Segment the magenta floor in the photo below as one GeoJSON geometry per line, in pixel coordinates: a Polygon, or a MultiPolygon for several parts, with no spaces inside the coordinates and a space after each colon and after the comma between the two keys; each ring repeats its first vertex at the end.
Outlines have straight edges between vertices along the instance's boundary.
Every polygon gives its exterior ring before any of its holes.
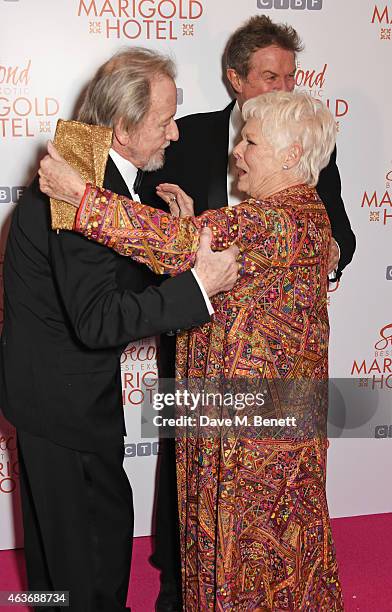
{"type": "MultiPolygon", "coordinates": [[[[392,612],[392,513],[379,515],[339,519],[332,520],[334,535],[345,599],[345,612],[392,612]]],[[[136,538],[134,546],[134,553],[128,602],[132,607],[132,612],[153,612],[159,583],[158,573],[148,562],[151,546],[151,538],[136,538]]],[[[24,588],[25,579],[23,551],[0,551],[0,591],[9,590],[20,590],[24,588]]],[[[8,612],[27,612],[30,608],[0,606],[1,611],[8,612]]]]}

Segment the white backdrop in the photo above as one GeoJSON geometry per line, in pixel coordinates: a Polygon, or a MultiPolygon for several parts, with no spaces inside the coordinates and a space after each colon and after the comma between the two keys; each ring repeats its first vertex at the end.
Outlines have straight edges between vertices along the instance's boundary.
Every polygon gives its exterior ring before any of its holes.
{"type": "MultiPolygon", "coordinates": [[[[98,66],[122,46],[135,44],[155,48],[171,55],[178,63],[179,115],[222,108],[230,99],[222,79],[221,55],[229,34],[251,15],[266,13],[277,21],[287,21],[301,33],[307,47],[299,58],[298,85],[328,103],[339,125],[338,156],[345,203],[358,243],[354,261],[345,271],[340,287],[330,295],[331,336],[330,353],[330,375],[340,378],[333,387],[332,423],[333,437],[329,453],[328,492],[332,517],[392,511],[392,488],[383,484],[391,466],[392,435],[389,392],[392,385],[392,316],[391,312],[392,264],[391,242],[392,214],[391,188],[392,166],[390,107],[392,84],[388,71],[392,48],[392,5],[366,0],[190,0],[15,0],[0,0],[0,136],[2,159],[0,174],[0,261],[3,255],[9,216],[23,186],[29,183],[46,140],[53,136],[57,118],[72,118],[76,100],[98,66]],[[350,391],[341,379],[353,379],[350,391]]],[[[150,533],[157,442],[140,438],[140,377],[156,377],[154,345],[147,341],[133,344],[123,356],[123,386],[128,433],[125,464],[134,489],[137,536],[150,533]]],[[[21,543],[17,486],[18,472],[14,433],[5,423],[0,423],[0,548],[9,548],[21,543]]]]}

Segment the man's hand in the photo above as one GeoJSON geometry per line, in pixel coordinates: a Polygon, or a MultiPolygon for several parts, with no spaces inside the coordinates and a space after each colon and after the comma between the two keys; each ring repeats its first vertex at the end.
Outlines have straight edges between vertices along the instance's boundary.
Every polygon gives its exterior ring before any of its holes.
{"type": "Polygon", "coordinates": [[[204,228],[201,233],[200,238],[200,244],[196,255],[195,270],[208,296],[211,297],[219,292],[231,290],[239,276],[240,265],[236,260],[239,253],[238,247],[234,245],[223,251],[214,253],[211,249],[212,234],[210,229],[204,228]]]}
{"type": "Polygon", "coordinates": [[[340,250],[338,245],[334,238],[331,238],[329,251],[328,268],[328,274],[330,274],[337,268],[340,256],[340,250]]]}
{"type": "Polygon", "coordinates": [[[156,186],[156,194],[160,197],[167,203],[173,216],[182,218],[192,216],[194,215],[193,199],[187,194],[176,184],[163,183],[156,186]]]}
{"type": "Polygon", "coordinates": [[[51,197],[56,199],[65,201],[78,208],[86,187],[84,182],[78,172],[71,167],[57,151],[53,144],[49,140],[48,145],[48,154],[41,160],[40,167],[38,171],[40,177],[39,181],[41,191],[51,197]]]}

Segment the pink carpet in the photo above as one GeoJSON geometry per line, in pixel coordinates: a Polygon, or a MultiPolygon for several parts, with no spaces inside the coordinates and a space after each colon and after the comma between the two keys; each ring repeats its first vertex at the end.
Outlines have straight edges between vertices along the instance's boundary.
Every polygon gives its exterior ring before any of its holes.
{"type": "MultiPolygon", "coordinates": [[[[387,514],[338,519],[332,521],[333,529],[345,600],[345,612],[392,612],[392,514],[387,514]]],[[[159,588],[159,574],[147,561],[151,551],[151,538],[136,538],[135,543],[128,603],[132,606],[132,612],[153,612],[155,599],[159,588]]],[[[25,576],[23,550],[16,551],[0,551],[0,591],[9,590],[23,590],[25,586],[25,576]]],[[[23,607],[0,606],[1,611],[8,612],[28,612],[29,608],[23,607]]]]}

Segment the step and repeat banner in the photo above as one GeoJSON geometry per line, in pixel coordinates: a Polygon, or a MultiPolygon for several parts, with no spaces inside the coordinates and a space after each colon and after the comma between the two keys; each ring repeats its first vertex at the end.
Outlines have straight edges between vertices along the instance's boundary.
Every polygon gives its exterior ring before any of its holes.
{"type": "MultiPolygon", "coordinates": [[[[10,215],[17,200],[34,175],[48,139],[54,136],[57,118],[72,119],[79,97],[98,66],[117,50],[130,44],[155,48],[174,57],[178,67],[178,116],[223,108],[230,99],[222,75],[222,54],[230,33],[253,14],[264,14],[294,26],[303,38],[306,50],[298,57],[297,86],[327,103],[338,124],[338,157],[344,200],[357,240],[357,250],[339,285],[329,293],[331,325],[330,361],[331,399],[328,492],[332,517],[388,512],[392,509],[392,490],[389,483],[392,458],[390,395],[392,391],[392,317],[391,300],[392,278],[392,127],[390,119],[391,80],[388,71],[392,57],[392,3],[378,0],[205,0],[27,0],[0,0],[0,263],[3,259],[10,215]]],[[[130,344],[122,356],[123,394],[128,433],[125,445],[125,466],[134,490],[137,535],[150,534],[158,442],[140,438],[140,411],[146,392],[144,381],[152,388],[157,384],[155,339],[130,344]]],[[[14,431],[4,420],[0,420],[0,548],[11,548],[22,543],[18,486],[18,463],[14,431]]]]}

